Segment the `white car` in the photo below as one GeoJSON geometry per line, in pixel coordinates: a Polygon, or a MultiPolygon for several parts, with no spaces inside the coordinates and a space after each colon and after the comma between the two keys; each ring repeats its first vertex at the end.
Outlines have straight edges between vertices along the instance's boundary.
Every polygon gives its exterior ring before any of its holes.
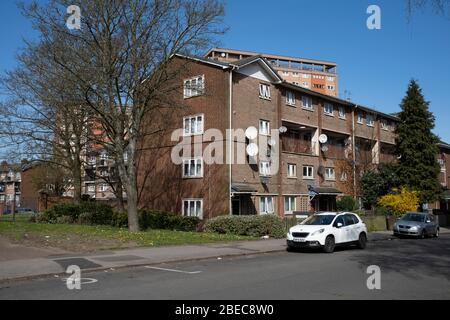
{"type": "Polygon", "coordinates": [[[342,212],[340,213],[327,212],[313,215],[300,224],[291,228],[287,236],[287,246],[288,251],[297,248],[322,248],[326,253],[333,253],[336,246],[356,244],[361,249],[366,248],[367,238],[367,228],[363,221],[355,213],[342,212]]]}

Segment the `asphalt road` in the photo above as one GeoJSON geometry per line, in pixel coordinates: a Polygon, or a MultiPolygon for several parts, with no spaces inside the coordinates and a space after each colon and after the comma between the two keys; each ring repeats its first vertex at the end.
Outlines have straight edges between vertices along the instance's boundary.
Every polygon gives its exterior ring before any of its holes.
{"type": "MultiPolygon", "coordinates": [[[[424,240],[406,239],[371,242],[366,250],[350,249],[342,249],[332,254],[313,252],[278,253],[227,259],[220,259],[147,267],[139,267],[105,272],[83,273],[81,277],[95,279],[94,283],[82,284],[81,290],[68,290],[64,281],[57,278],[33,280],[0,285],[0,299],[187,299],[191,300],[216,299],[222,300],[259,299],[263,300],[294,299],[450,299],[450,235],[442,235],[440,239],[428,239],[424,240]],[[373,264],[381,268],[381,290],[371,290],[367,289],[367,268],[373,264]]],[[[90,282],[85,278],[82,282],[90,282]]]]}

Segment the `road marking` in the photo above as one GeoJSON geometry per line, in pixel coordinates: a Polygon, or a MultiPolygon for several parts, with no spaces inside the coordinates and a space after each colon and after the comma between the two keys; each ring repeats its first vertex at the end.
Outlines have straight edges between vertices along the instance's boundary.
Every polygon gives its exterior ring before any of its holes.
{"type": "MultiPolygon", "coordinates": [[[[90,284],[97,283],[98,281],[97,279],[89,278],[81,278],[80,280],[82,285],[86,284],[90,284]]],[[[70,278],[62,278],[61,280],[65,282],[68,282],[66,281],[70,278]]]]}
{"type": "Polygon", "coordinates": [[[179,270],[171,269],[161,268],[155,267],[145,266],[145,268],[150,269],[163,271],[172,272],[188,274],[198,274],[202,272],[203,271],[195,271],[191,272],[179,270]]]}

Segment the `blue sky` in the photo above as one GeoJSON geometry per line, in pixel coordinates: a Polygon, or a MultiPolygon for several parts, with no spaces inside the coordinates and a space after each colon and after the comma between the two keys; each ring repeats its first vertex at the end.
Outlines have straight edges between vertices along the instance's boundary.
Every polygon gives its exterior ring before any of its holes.
{"type": "MultiPolygon", "coordinates": [[[[345,90],[350,91],[352,100],[388,113],[399,111],[399,105],[411,78],[417,79],[422,87],[425,98],[431,102],[430,108],[436,117],[436,132],[443,140],[450,141],[450,19],[434,14],[431,8],[415,12],[410,22],[407,21],[405,0],[278,0],[228,0],[226,6],[226,23],[231,29],[221,40],[224,47],[334,61],[338,63],[339,91],[342,96],[345,90]],[[367,15],[366,10],[371,3],[381,7],[382,29],[373,31],[366,28],[367,15]]],[[[14,0],[1,0],[0,5],[0,38],[2,42],[0,49],[0,68],[1,72],[14,66],[14,57],[24,38],[31,38],[34,34],[29,23],[20,15],[14,0]]]]}

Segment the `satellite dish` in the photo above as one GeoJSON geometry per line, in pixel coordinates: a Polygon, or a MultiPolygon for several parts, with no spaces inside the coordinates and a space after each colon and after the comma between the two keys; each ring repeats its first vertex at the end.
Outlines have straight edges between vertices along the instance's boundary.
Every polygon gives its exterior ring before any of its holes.
{"type": "Polygon", "coordinates": [[[226,57],[226,53],[221,53],[221,57],[224,58],[226,57]]]}
{"type": "Polygon", "coordinates": [[[277,143],[275,139],[271,139],[268,141],[268,145],[274,147],[272,146],[276,146],[277,143]]]}
{"type": "Polygon", "coordinates": [[[327,152],[329,150],[328,146],[324,146],[321,148],[322,152],[327,152]]]}
{"type": "Polygon", "coordinates": [[[282,133],[286,133],[288,129],[286,128],[288,127],[283,126],[279,128],[279,132],[282,133]]]}
{"type": "Polygon", "coordinates": [[[247,129],[245,132],[246,137],[250,140],[253,140],[257,138],[258,134],[258,130],[254,127],[253,126],[248,128],[247,129]]]}
{"type": "Polygon", "coordinates": [[[247,154],[251,157],[255,157],[258,154],[259,150],[258,146],[254,143],[252,143],[248,145],[246,149],[247,154]]]}
{"type": "Polygon", "coordinates": [[[319,142],[322,144],[324,144],[328,142],[328,138],[326,134],[321,134],[319,137],[319,142]]]}

